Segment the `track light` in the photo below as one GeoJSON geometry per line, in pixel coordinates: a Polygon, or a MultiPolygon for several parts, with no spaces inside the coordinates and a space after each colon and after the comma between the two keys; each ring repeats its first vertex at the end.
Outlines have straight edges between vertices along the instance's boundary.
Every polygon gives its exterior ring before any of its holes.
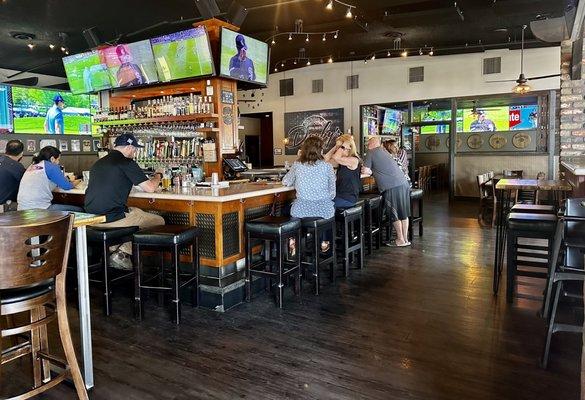
{"type": "Polygon", "coordinates": [[[297,65],[297,61],[296,58],[293,62],[294,65],[297,65]]]}
{"type": "Polygon", "coordinates": [[[391,57],[391,53],[389,50],[387,53],[387,57],[391,57]]]}
{"type": "Polygon", "coordinates": [[[371,59],[373,62],[376,58],[376,56],[374,53],[371,57],[371,59]]]}
{"type": "Polygon", "coordinates": [[[305,41],[308,42],[309,42],[309,36],[307,33],[305,41]]]}
{"type": "Polygon", "coordinates": [[[65,54],[68,55],[69,55],[69,51],[67,50],[65,50],[65,54]]]}
{"type": "Polygon", "coordinates": [[[434,51],[432,47],[428,54],[429,56],[433,56],[434,55],[434,51]]]}
{"type": "Polygon", "coordinates": [[[30,41],[27,45],[30,50],[33,50],[34,48],[34,44],[31,42],[30,41]]]}
{"type": "Polygon", "coordinates": [[[353,16],[351,9],[351,7],[348,7],[347,11],[345,16],[347,17],[345,18],[352,18],[353,16]]]}
{"type": "Polygon", "coordinates": [[[281,62],[281,67],[284,67],[284,62],[281,62]]]}
{"type": "Polygon", "coordinates": [[[290,32],[288,38],[289,41],[292,40],[292,35],[290,32]]]}
{"type": "Polygon", "coordinates": [[[329,0],[325,8],[328,10],[332,10],[333,8],[333,0],[329,0]]]}
{"type": "Polygon", "coordinates": [[[275,40],[276,39],[272,38],[271,44],[274,45],[276,44],[275,40]]]}
{"type": "Polygon", "coordinates": [[[337,39],[338,37],[338,31],[336,31],[334,35],[334,39],[337,39]]]}
{"type": "Polygon", "coordinates": [[[422,48],[420,49],[419,50],[419,55],[422,56],[423,54],[422,48]]]}
{"type": "Polygon", "coordinates": [[[309,61],[308,59],[306,65],[309,66],[311,65],[310,59],[309,61]]]}
{"type": "Polygon", "coordinates": [[[278,72],[278,68],[276,66],[274,69],[274,72],[278,72]]]}
{"type": "Polygon", "coordinates": [[[364,59],[364,64],[367,64],[368,60],[366,59],[364,59]]]}
{"type": "Polygon", "coordinates": [[[53,44],[49,44],[49,47],[52,51],[55,47],[55,45],[53,44]]]}
{"type": "Polygon", "coordinates": [[[329,63],[333,63],[333,61],[332,57],[329,57],[327,62],[329,63]]]}
{"type": "Polygon", "coordinates": [[[60,49],[63,53],[64,52],[67,50],[64,46],[61,46],[60,49]]]}
{"type": "Polygon", "coordinates": [[[408,55],[408,51],[406,50],[404,50],[401,54],[402,57],[407,57],[408,55]]]}
{"type": "Polygon", "coordinates": [[[322,41],[326,41],[326,35],[324,32],[322,39],[322,41]]]}

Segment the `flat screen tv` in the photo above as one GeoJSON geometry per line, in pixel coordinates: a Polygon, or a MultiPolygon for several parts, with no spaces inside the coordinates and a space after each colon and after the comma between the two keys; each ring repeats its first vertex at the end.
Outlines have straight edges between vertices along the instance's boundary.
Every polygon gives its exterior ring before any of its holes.
{"type": "Polygon", "coordinates": [[[11,87],[7,85],[0,85],[0,134],[13,132],[12,100],[11,91],[11,87]]]}
{"type": "Polygon", "coordinates": [[[233,78],[242,81],[266,85],[268,76],[269,54],[268,44],[248,36],[240,34],[226,28],[222,28],[221,35],[220,58],[220,75],[224,77],[233,78]]]}
{"type": "Polygon", "coordinates": [[[149,39],[129,44],[121,44],[98,50],[101,62],[107,66],[112,87],[117,88],[144,85],[157,82],[159,81],[152,49],[149,39]]]}
{"type": "Polygon", "coordinates": [[[150,39],[159,79],[164,82],[187,78],[214,75],[214,65],[208,35],[203,25],[195,28],[157,37],[150,39]]]}
{"type": "Polygon", "coordinates": [[[96,92],[112,88],[110,77],[106,64],[102,62],[98,51],[92,51],[64,57],[63,60],[65,70],[72,94],[80,94],[96,92]]]}
{"type": "Polygon", "coordinates": [[[382,133],[385,134],[398,135],[403,121],[403,114],[401,111],[388,108],[384,110],[384,114],[382,128],[382,133]]]}
{"type": "Polygon", "coordinates": [[[91,134],[91,95],[75,95],[71,93],[45,89],[12,86],[14,132],[30,134],[57,134],[61,133],[78,135],[91,134]],[[64,106],[58,110],[54,98],[59,95],[63,98],[64,106]],[[55,129],[55,123],[63,128],[58,133],[55,129]]]}

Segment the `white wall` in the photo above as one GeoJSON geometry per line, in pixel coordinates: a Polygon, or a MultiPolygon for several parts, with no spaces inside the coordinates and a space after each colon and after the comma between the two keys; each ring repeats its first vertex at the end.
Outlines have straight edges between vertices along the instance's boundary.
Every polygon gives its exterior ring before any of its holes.
{"type": "MultiPolygon", "coordinates": [[[[261,103],[241,102],[239,106],[242,114],[253,112],[274,112],[274,148],[283,148],[285,112],[337,108],[344,107],[345,131],[351,126],[356,137],[359,135],[359,105],[415,100],[509,93],[515,83],[486,83],[487,80],[517,79],[520,67],[520,51],[503,49],[463,55],[439,56],[412,56],[405,58],[378,59],[367,63],[360,61],[315,65],[294,70],[270,74],[268,88],[256,90],[256,98],[263,98],[261,103]],[[483,77],[482,72],[483,58],[502,56],[502,73],[483,77]],[[408,84],[408,67],[425,66],[425,82],[408,84]],[[279,79],[294,78],[294,96],[279,97],[279,79]],[[346,76],[359,74],[359,89],[346,91],[346,76]],[[324,79],[324,92],[315,94],[311,93],[312,79],[324,79]]],[[[533,76],[555,74],[560,72],[560,47],[555,47],[525,50],[525,76],[533,76]]],[[[536,90],[558,89],[560,85],[560,78],[550,78],[531,82],[531,86],[536,90]]],[[[283,164],[285,160],[292,160],[295,156],[275,156],[275,164],[283,164]]]]}

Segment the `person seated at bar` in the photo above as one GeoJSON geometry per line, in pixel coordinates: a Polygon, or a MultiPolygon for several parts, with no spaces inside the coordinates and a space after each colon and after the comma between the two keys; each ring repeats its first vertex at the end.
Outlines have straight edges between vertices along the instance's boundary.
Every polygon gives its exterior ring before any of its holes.
{"type": "MultiPolygon", "coordinates": [[[[149,193],[155,192],[162,180],[162,173],[158,170],[150,180],[134,160],[136,149],[142,147],[131,133],[123,133],[115,139],[114,148],[109,154],[97,161],[90,170],[90,178],[85,194],[85,208],[87,212],[106,216],[106,223],[96,225],[97,227],[110,228],[135,226],[146,228],[166,224],[161,216],[147,212],[135,207],[127,207],[128,198],[133,186],[137,186],[142,190],[149,193]]],[[[109,258],[112,266],[121,269],[132,269],[131,255],[132,251],[132,245],[130,241],[119,246],[110,247],[111,254],[109,258]]]]}
{"type": "Polygon", "coordinates": [[[409,163],[407,152],[403,148],[399,148],[395,139],[391,139],[384,141],[383,146],[393,157],[403,171],[407,178],[410,185],[410,179],[408,167],[409,163]]]}
{"type": "Polygon", "coordinates": [[[379,136],[373,136],[368,142],[368,150],[367,155],[364,161],[364,173],[373,173],[377,185],[380,191],[383,195],[386,209],[393,224],[397,237],[395,245],[399,247],[409,246],[408,237],[408,220],[410,213],[410,186],[404,173],[390,153],[381,147],[381,142],[379,136]]]}
{"type": "MultiPolygon", "coordinates": [[[[333,200],[336,194],[336,186],[335,173],[331,164],[324,161],[323,156],[323,140],[316,136],[311,136],[302,143],[298,160],[293,163],[290,169],[283,178],[282,183],[286,186],[294,186],[296,193],[296,198],[293,202],[291,209],[291,217],[298,218],[319,217],[324,219],[333,218],[335,211],[333,200]]],[[[323,236],[321,249],[324,253],[329,249],[330,241],[323,236]]]]}
{"type": "Polygon", "coordinates": [[[334,199],[334,204],[336,208],[346,208],[354,206],[358,199],[361,188],[361,180],[360,175],[361,171],[360,164],[360,160],[357,154],[355,142],[352,135],[346,134],[342,134],[336,141],[335,145],[324,157],[325,161],[329,162],[333,167],[337,169],[336,178],[336,195],[334,199]]]}
{"type": "Polygon", "coordinates": [[[24,166],[20,162],[23,156],[24,144],[19,140],[10,140],[6,146],[5,154],[0,155],[0,204],[4,204],[10,201],[16,201],[20,183],[25,170],[24,166]]]}
{"type": "Polygon", "coordinates": [[[52,204],[53,196],[53,190],[58,187],[64,190],[69,190],[74,188],[81,180],[69,181],[62,172],[59,163],[61,154],[60,150],[53,146],[46,146],[41,149],[37,155],[33,156],[32,163],[25,171],[21,180],[17,197],[18,206],[18,210],[39,209],[46,209],[51,210],[83,212],[83,208],[77,206],[61,204],[52,204]]]}

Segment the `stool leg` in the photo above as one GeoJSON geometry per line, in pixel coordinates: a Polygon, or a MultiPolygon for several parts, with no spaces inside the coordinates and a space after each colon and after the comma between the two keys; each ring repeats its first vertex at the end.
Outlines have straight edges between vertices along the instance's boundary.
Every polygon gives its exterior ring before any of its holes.
{"type": "MultiPolygon", "coordinates": [[[[265,271],[268,271],[272,269],[271,262],[272,245],[270,241],[265,239],[264,244],[264,249],[265,267],[265,271]]],[[[272,278],[268,278],[264,277],[265,291],[269,291],[272,292],[272,278]]]]}
{"type": "Polygon", "coordinates": [[[564,224],[561,218],[557,223],[557,228],[555,233],[555,237],[553,243],[552,253],[549,262],[547,285],[545,291],[542,311],[541,312],[543,317],[548,319],[549,315],[550,302],[552,294],[552,290],[554,283],[554,277],[556,270],[557,265],[563,238],[564,224]]]}
{"type": "Polygon", "coordinates": [[[508,303],[511,303],[513,301],[514,293],[516,289],[516,275],[517,243],[517,238],[514,233],[508,232],[507,247],[507,277],[506,298],[508,303]]]}
{"type": "Polygon", "coordinates": [[[349,277],[349,263],[350,263],[348,250],[349,244],[350,227],[348,221],[344,220],[343,242],[344,262],[344,273],[345,277],[349,277]]]}
{"type": "Polygon", "coordinates": [[[251,297],[251,283],[252,285],[251,276],[251,272],[252,252],[252,248],[250,234],[246,232],[246,301],[250,303],[251,297]]]}
{"type": "MultiPolygon", "coordinates": [[[[299,298],[301,297],[302,289],[302,253],[297,248],[296,257],[297,272],[296,279],[296,285],[297,293],[299,298]]],[[[301,236],[301,229],[299,228],[296,235],[297,246],[300,246],[301,236]]],[[[317,270],[318,272],[318,268],[317,266],[317,270]]]]}
{"type": "Polygon", "coordinates": [[[111,315],[111,306],[112,308],[111,299],[111,292],[109,275],[108,266],[108,246],[105,240],[102,247],[103,274],[103,280],[104,302],[104,313],[107,317],[111,315]]]}
{"type": "Polygon", "coordinates": [[[373,215],[371,207],[367,206],[368,214],[368,221],[365,222],[369,222],[369,230],[367,233],[368,237],[368,241],[367,246],[368,255],[371,255],[373,251],[373,240],[374,236],[372,232],[373,226],[372,219],[372,215],[373,215]]]}
{"type": "MultiPolygon", "coordinates": [[[[158,254],[159,254],[159,276],[158,283],[159,287],[164,287],[165,283],[165,278],[164,255],[164,249],[161,248],[158,254]]],[[[165,305],[164,304],[164,293],[162,290],[158,290],[157,297],[157,301],[159,306],[165,305]]]]}
{"type": "Polygon", "coordinates": [[[196,236],[191,246],[191,253],[193,273],[192,278],[195,282],[191,284],[192,307],[199,307],[199,293],[200,295],[199,287],[199,274],[200,276],[199,267],[198,240],[198,239],[196,236]]]}
{"type": "MultiPolygon", "coordinates": [[[[43,325],[39,327],[40,350],[45,353],[49,353],[49,346],[47,330],[47,325],[43,325]]],[[[49,360],[42,360],[42,377],[44,384],[51,380],[50,364],[49,360]]],[[[38,319],[40,320],[46,318],[46,311],[45,306],[41,306],[38,310],[38,319]]]]}
{"type": "Polygon", "coordinates": [[[332,283],[335,282],[336,275],[337,257],[337,253],[335,235],[336,237],[335,227],[335,223],[333,223],[330,228],[331,230],[331,237],[333,237],[332,244],[331,242],[332,260],[330,270],[330,279],[332,283]]]}
{"type": "Polygon", "coordinates": [[[381,206],[378,206],[376,212],[377,227],[378,229],[376,235],[376,249],[379,250],[381,246],[382,241],[382,237],[381,216],[381,206]]]}
{"type": "Polygon", "coordinates": [[[315,234],[313,242],[314,246],[314,267],[315,289],[315,295],[319,295],[320,278],[319,269],[319,260],[320,244],[319,229],[315,227],[315,234]]]}
{"type": "Polygon", "coordinates": [[[542,368],[547,368],[552,337],[554,330],[555,320],[560,294],[562,290],[562,281],[559,281],[556,286],[552,310],[551,313],[551,317],[548,325],[547,334],[543,356],[542,363],[542,368]]]}
{"type": "MultiPolygon", "coordinates": [[[[30,333],[31,339],[31,354],[33,370],[34,383],[34,387],[37,388],[42,385],[42,380],[41,376],[42,372],[41,361],[37,354],[41,351],[40,334],[40,328],[33,328],[30,333]]],[[[39,307],[37,307],[30,310],[30,322],[33,323],[39,321],[39,307]]]]}
{"type": "Polygon", "coordinates": [[[141,285],[142,269],[140,253],[140,246],[134,243],[133,248],[133,253],[135,273],[135,295],[134,308],[135,318],[141,322],[143,315],[143,306],[141,296],[142,292],[141,285]]]}
{"type": "Polygon", "coordinates": [[[278,268],[278,307],[282,309],[283,307],[283,296],[284,292],[283,273],[283,259],[282,261],[283,251],[282,252],[283,244],[282,239],[280,236],[277,241],[278,245],[276,253],[276,260],[278,268]]]}
{"type": "Polygon", "coordinates": [[[180,293],[179,286],[180,282],[179,259],[179,250],[176,244],[172,249],[172,259],[174,271],[173,293],[173,297],[174,310],[173,319],[176,325],[180,324],[181,314],[180,293]]]}
{"type": "Polygon", "coordinates": [[[359,261],[358,259],[359,265],[359,269],[362,269],[364,266],[364,245],[363,241],[364,235],[363,227],[364,227],[363,223],[360,219],[360,223],[358,224],[360,232],[358,236],[358,240],[360,241],[359,254],[359,261]]]}
{"type": "Polygon", "coordinates": [[[419,208],[418,212],[419,220],[419,237],[422,237],[423,235],[423,199],[422,196],[419,200],[419,208]]]}

